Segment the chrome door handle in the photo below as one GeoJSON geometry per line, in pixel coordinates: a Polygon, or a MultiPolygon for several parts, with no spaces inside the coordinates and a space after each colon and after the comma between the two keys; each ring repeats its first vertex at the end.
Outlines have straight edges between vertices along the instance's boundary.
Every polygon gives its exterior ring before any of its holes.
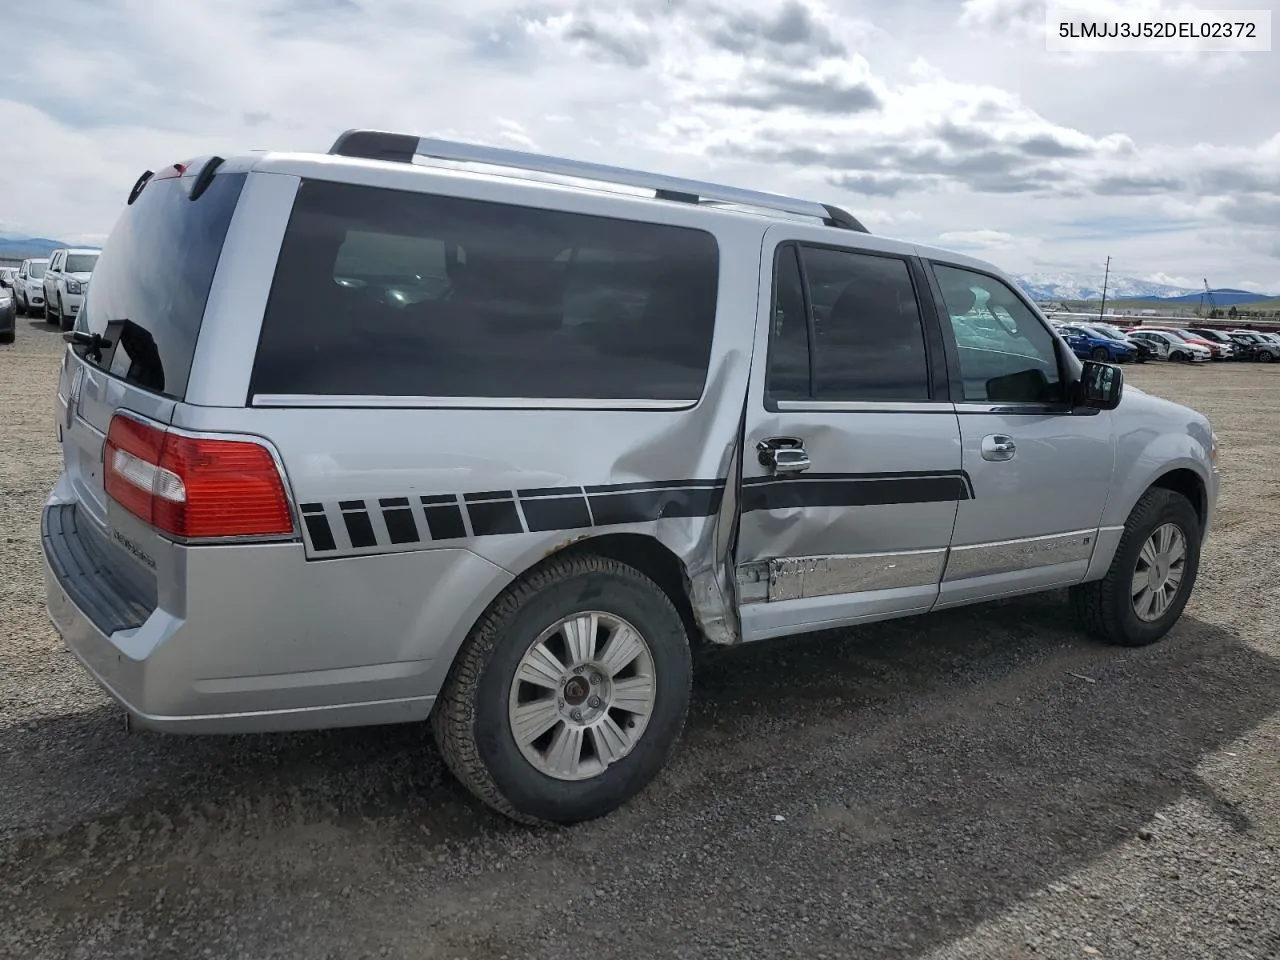
{"type": "Polygon", "coordinates": [[[981,442],[981,454],[984,459],[990,461],[1007,461],[1012,459],[1016,453],[1016,444],[1010,436],[997,434],[984,437],[981,442]]]}
{"type": "Polygon", "coordinates": [[[769,440],[761,441],[757,444],[758,459],[761,465],[766,467],[776,474],[803,472],[811,467],[811,461],[800,440],[793,438],[774,438],[769,440]]]}

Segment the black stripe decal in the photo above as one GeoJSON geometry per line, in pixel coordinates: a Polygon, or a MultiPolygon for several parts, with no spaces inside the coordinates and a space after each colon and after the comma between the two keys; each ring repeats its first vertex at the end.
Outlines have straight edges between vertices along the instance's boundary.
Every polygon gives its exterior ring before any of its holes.
{"type": "Polygon", "coordinates": [[[395,498],[382,501],[383,508],[382,515],[392,544],[402,544],[418,542],[420,538],[413,512],[408,506],[408,498],[395,498]]]}
{"type": "MultiPolygon", "coordinates": [[[[572,487],[543,487],[518,490],[419,495],[427,529],[422,531],[408,496],[377,498],[391,545],[464,539],[468,536],[486,536],[596,528],[677,518],[711,517],[721,509],[726,483],[713,480],[689,480],[572,487]],[[463,508],[470,521],[470,532],[464,520],[463,508]]],[[[849,507],[961,501],[975,497],[971,481],[964,471],[911,472],[848,474],[807,474],[796,477],[752,477],[742,479],[742,512],[811,507],[849,507]]],[[[361,549],[379,545],[365,500],[344,500],[338,502],[352,547],[361,549]]],[[[299,505],[313,550],[325,553],[337,549],[334,534],[321,502],[299,505]]]]}
{"type": "Polygon", "coordinates": [[[319,552],[336,550],[336,543],[327,517],[321,513],[312,512],[304,516],[304,520],[313,548],[319,552]]]}
{"type": "Polygon", "coordinates": [[[369,515],[362,500],[340,502],[344,521],[351,544],[353,548],[362,548],[376,546],[377,542],[369,515]]]}
{"type": "Polygon", "coordinates": [[[540,488],[520,489],[517,492],[522,501],[526,498],[531,498],[555,496],[563,496],[575,494],[579,494],[583,491],[581,487],[544,487],[540,488]]]}
{"type": "Polygon", "coordinates": [[[772,479],[762,483],[744,484],[742,508],[743,512],[801,507],[868,506],[960,501],[973,498],[966,476],[959,474],[935,475],[885,475],[772,479]]]}
{"type": "Polygon", "coordinates": [[[586,528],[592,526],[592,518],[587,505],[587,500],[583,495],[560,497],[547,497],[526,499],[522,490],[521,503],[527,525],[530,532],[540,532],[586,528]]]}
{"type": "MultiPolygon", "coordinates": [[[[719,480],[691,479],[693,480],[671,480],[627,483],[622,484],[589,485],[584,488],[588,494],[597,493],[618,493],[634,491],[676,488],[723,488],[725,481],[719,480]]],[[[577,488],[566,488],[564,492],[576,491],[577,488]]]]}
{"type": "Polygon", "coordinates": [[[668,489],[590,495],[589,499],[591,511],[597,526],[654,521],[665,518],[680,517],[704,517],[712,515],[718,510],[723,494],[723,487],[708,488],[668,489]]]}
{"type": "Polygon", "coordinates": [[[461,511],[454,497],[422,497],[429,534],[433,541],[465,538],[466,534],[461,511]]]}
{"type": "Polygon", "coordinates": [[[466,493],[463,498],[468,502],[499,500],[505,500],[513,498],[510,490],[499,490],[497,491],[490,491],[466,493]]]}
{"type": "Polygon", "coordinates": [[[524,533],[514,499],[494,500],[471,502],[466,505],[474,535],[481,536],[524,533]]]}
{"type": "Polygon", "coordinates": [[[966,471],[907,471],[851,473],[806,473],[794,477],[788,476],[760,476],[743,478],[742,483],[743,487],[790,482],[881,480],[893,480],[918,478],[959,477],[968,485],[968,476],[966,471]]]}

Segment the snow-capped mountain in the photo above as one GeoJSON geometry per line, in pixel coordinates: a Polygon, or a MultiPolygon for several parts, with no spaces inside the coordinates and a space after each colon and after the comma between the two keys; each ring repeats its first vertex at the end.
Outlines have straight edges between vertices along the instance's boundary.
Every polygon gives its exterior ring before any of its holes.
{"type": "MultiPolygon", "coordinates": [[[[1030,274],[1016,277],[1019,284],[1034,300],[1095,300],[1100,298],[1102,293],[1101,277],[1092,282],[1082,282],[1072,275],[1030,274]]],[[[1199,293],[1197,289],[1180,287],[1127,277],[1111,277],[1107,284],[1107,299],[1164,299],[1199,293]]]]}

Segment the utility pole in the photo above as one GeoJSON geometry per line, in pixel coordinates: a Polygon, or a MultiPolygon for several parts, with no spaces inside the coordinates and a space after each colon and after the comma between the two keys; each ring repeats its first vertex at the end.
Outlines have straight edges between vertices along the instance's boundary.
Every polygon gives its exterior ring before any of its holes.
{"type": "Polygon", "coordinates": [[[1203,281],[1204,292],[1201,296],[1201,310],[1202,312],[1206,300],[1209,306],[1209,317],[1213,318],[1213,315],[1216,311],[1216,306],[1211,291],[1207,282],[1207,277],[1203,281]]]}
{"type": "Polygon", "coordinates": [[[1099,318],[1099,322],[1104,322],[1105,307],[1106,301],[1107,288],[1109,277],[1109,267],[1111,258],[1109,255],[1106,260],[1106,270],[1104,276],[1104,282],[1102,290],[1102,294],[1099,318]]]}

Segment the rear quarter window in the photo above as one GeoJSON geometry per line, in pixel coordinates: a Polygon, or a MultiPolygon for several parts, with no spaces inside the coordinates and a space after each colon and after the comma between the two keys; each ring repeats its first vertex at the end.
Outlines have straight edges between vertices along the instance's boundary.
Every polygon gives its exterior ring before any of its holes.
{"type": "Polygon", "coordinates": [[[449,398],[697,401],[705,382],[715,322],[719,268],[717,243],[711,234],[696,229],[320,181],[302,183],[283,243],[264,320],[251,385],[251,394],[449,398]]]}

